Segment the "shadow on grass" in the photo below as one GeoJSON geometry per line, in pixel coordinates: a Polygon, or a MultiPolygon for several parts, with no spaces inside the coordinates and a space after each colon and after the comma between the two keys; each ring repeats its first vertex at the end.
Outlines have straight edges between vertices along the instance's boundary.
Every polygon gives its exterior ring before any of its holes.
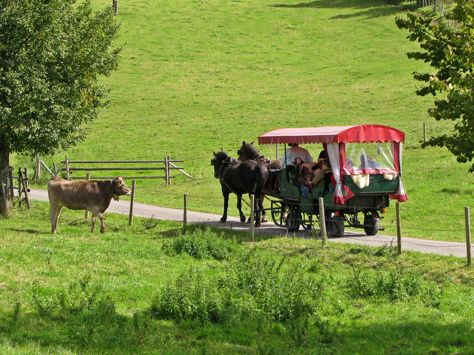
{"type": "MultiPolygon", "coordinates": [[[[251,327],[244,329],[245,322],[237,326],[226,324],[197,323],[193,325],[188,323],[179,324],[152,319],[147,313],[137,314],[133,316],[116,315],[113,319],[104,319],[104,323],[96,320],[93,326],[81,323],[79,319],[71,318],[56,320],[41,317],[35,313],[17,315],[14,321],[11,314],[0,314],[0,339],[9,344],[10,350],[41,349],[49,353],[67,349],[74,352],[110,354],[123,353],[160,353],[162,349],[167,349],[166,353],[185,353],[185,349],[191,350],[203,349],[210,344],[220,351],[229,350],[230,343],[242,350],[240,343],[244,343],[252,339],[260,339],[260,346],[273,346],[274,341],[285,337],[289,345],[295,341],[287,334],[276,334],[266,327],[257,333],[251,327]]],[[[454,323],[444,324],[434,319],[426,319],[426,321],[388,321],[369,324],[364,326],[352,324],[341,329],[334,329],[333,339],[341,339],[345,341],[332,341],[321,344],[328,353],[410,353],[426,354],[431,353],[470,353],[474,345],[472,334],[472,323],[467,320],[454,323]]],[[[294,344],[295,353],[305,353],[315,347],[314,341],[294,344]]],[[[308,330],[308,336],[314,338],[315,330],[308,330]]],[[[279,329],[286,329],[283,323],[279,329]]]]}
{"type": "Polygon", "coordinates": [[[440,190],[440,193],[443,193],[451,195],[453,194],[462,195],[474,195],[474,189],[468,189],[450,188],[444,188],[440,190]]]}
{"type": "Polygon", "coordinates": [[[339,336],[344,339],[346,344],[350,344],[351,353],[371,353],[372,350],[376,353],[435,354],[452,353],[465,354],[472,353],[474,342],[472,335],[472,323],[468,320],[458,321],[457,323],[445,324],[433,319],[428,319],[425,321],[411,321],[405,322],[401,321],[376,323],[368,326],[356,326],[340,332],[339,336]],[[379,347],[383,343],[383,348],[379,347]]]}
{"type": "Polygon", "coordinates": [[[292,9],[303,9],[307,8],[314,9],[358,9],[362,10],[350,14],[338,15],[332,17],[329,19],[343,19],[359,17],[373,18],[383,16],[389,16],[408,9],[406,5],[390,5],[384,0],[369,1],[339,0],[318,0],[316,1],[302,2],[294,4],[276,4],[270,5],[270,7],[292,9]]]}
{"type": "MultiPolygon", "coordinates": [[[[253,242],[252,238],[250,225],[248,223],[232,222],[223,223],[214,221],[210,222],[205,222],[193,223],[187,225],[185,234],[191,234],[197,231],[201,232],[207,230],[209,230],[214,233],[218,234],[226,239],[234,240],[240,242],[253,242]]],[[[255,242],[267,240],[276,237],[287,235],[285,228],[278,227],[272,224],[266,224],[263,226],[255,229],[255,242]]],[[[175,228],[158,233],[161,238],[174,238],[183,235],[183,228],[175,228]]],[[[299,237],[305,236],[308,234],[301,231],[295,234],[299,237]]]]}
{"type": "Polygon", "coordinates": [[[51,232],[49,230],[47,231],[42,231],[34,229],[28,229],[11,228],[7,228],[6,230],[18,233],[24,233],[38,235],[45,235],[49,234],[50,236],[51,232]]]}

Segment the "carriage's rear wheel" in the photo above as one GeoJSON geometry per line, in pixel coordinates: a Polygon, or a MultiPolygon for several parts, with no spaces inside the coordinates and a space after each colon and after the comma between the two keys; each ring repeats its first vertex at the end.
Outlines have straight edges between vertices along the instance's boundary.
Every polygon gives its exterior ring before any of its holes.
{"type": "Polygon", "coordinates": [[[365,215],[364,220],[364,230],[367,236],[373,236],[377,234],[380,228],[380,220],[375,213],[369,213],[365,215]]]}

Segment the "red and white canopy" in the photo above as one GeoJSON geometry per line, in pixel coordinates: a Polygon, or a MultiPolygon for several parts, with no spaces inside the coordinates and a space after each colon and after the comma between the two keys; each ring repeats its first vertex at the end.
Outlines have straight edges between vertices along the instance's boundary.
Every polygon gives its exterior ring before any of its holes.
{"type": "Polygon", "coordinates": [[[361,143],[378,142],[403,142],[405,134],[401,131],[391,127],[382,125],[355,125],[353,126],[333,126],[319,127],[297,128],[287,128],[277,129],[266,133],[258,137],[259,144],[295,143],[299,144],[316,143],[340,143],[357,142],[361,143]]]}

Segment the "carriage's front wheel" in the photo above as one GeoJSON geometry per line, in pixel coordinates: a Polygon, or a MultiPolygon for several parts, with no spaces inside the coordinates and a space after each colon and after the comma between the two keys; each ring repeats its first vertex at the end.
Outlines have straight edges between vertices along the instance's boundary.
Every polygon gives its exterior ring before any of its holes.
{"type": "Polygon", "coordinates": [[[299,227],[302,223],[302,218],[300,210],[298,206],[290,206],[289,208],[288,215],[286,221],[288,232],[295,232],[299,230],[299,227]]]}
{"type": "Polygon", "coordinates": [[[281,201],[271,200],[271,213],[272,219],[275,225],[282,227],[286,226],[287,210],[287,205],[283,202],[281,201]]]}

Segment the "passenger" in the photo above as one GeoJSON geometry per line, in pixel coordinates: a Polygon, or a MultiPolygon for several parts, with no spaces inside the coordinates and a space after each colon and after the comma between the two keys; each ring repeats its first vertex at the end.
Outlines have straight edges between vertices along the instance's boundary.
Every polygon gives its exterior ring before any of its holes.
{"type": "Polygon", "coordinates": [[[309,152],[305,149],[301,147],[296,143],[291,143],[289,144],[290,148],[286,151],[286,153],[282,158],[282,166],[284,167],[291,166],[289,165],[295,166],[297,158],[301,159],[303,163],[310,163],[313,161],[312,157],[309,152]]]}
{"type": "Polygon", "coordinates": [[[315,186],[324,180],[325,174],[331,171],[329,159],[327,151],[325,149],[320,152],[320,153],[318,157],[318,162],[315,169],[314,168],[313,173],[312,186],[315,186]]]}
{"type": "Polygon", "coordinates": [[[377,162],[371,157],[365,154],[361,154],[360,158],[361,168],[362,169],[374,169],[381,168],[381,165],[377,162]]]}

